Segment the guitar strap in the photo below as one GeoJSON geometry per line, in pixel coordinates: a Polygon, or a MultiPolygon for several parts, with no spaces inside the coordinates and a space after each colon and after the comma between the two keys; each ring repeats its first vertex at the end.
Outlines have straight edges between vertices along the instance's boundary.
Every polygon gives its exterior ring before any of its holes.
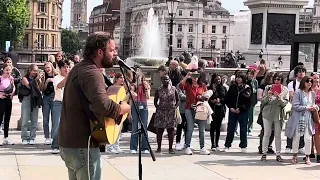
{"type": "Polygon", "coordinates": [[[91,133],[92,133],[96,130],[100,130],[104,129],[104,127],[91,110],[90,111],[89,104],[90,102],[88,100],[85,96],[85,95],[80,87],[79,83],[78,76],[77,76],[73,78],[72,81],[77,90],[79,96],[83,105],[85,112],[88,117],[93,124],[94,126],[91,133]]]}

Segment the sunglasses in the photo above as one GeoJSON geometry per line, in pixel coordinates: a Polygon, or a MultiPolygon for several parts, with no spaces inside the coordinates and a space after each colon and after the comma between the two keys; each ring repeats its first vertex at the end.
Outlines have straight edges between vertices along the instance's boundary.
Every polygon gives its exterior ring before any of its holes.
{"type": "Polygon", "coordinates": [[[308,79],[304,82],[309,83],[313,83],[313,80],[312,79],[308,79]]]}
{"type": "Polygon", "coordinates": [[[276,81],[281,81],[281,78],[275,78],[277,79],[273,79],[276,81]]]}

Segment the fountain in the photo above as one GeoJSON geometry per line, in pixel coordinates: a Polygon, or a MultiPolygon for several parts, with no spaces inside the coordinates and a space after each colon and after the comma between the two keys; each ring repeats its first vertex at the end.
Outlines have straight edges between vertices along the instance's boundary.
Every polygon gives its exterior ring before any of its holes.
{"type": "Polygon", "coordinates": [[[164,64],[167,60],[167,58],[164,58],[165,56],[162,39],[161,38],[161,31],[160,29],[158,17],[154,14],[154,9],[150,8],[148,12],[147,20],[142,26],[140,34],[142,35],[142,43],[140,51],[142,53],[137,56],[133,57],[131,57],[126,59],[126,63],[130,66],[138,65],[145,66],[158,66],[164,64]]]}

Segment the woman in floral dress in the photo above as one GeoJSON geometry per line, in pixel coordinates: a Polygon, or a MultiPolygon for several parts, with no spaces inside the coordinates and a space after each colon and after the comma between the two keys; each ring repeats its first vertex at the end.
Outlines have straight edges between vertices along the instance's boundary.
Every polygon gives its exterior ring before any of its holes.
{"type": "Polygon", "coordinates": [[[157,129],[157,142],[158,146],[157,153],[161,153],[161,149],[162,137],[165,129],[167,129],[169,141],[169,151],[170,155],[175,153],[173,149],[172,148],[174,137],[174,128],[176,127],[177,123],[176,110],[179,104],[179,97],[177,89],[173,86],[171,85],[169,76],[166,75],[161,78],[162,82],[162,84],[157,90],[155,94],[154,100],[154,104],[156,108],[156,112],[154,121],[154,125],[157,129]]]}

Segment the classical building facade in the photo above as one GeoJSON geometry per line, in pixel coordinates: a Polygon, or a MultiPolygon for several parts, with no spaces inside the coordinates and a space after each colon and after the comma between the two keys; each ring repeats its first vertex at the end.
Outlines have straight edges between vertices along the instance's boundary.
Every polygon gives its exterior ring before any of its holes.
{"type": "Polygon", "coordinates": [[[29,24],[26,28],[24,37],[21,43],[15,45],[15,49],[19,55],[19,62],[47,61],[48,55],[55,54],[61,50],[61,29],[60,31],[62,20],[62,6],[63,0],[53,0],[49,1],[37,0],[27,0],[30,10],[30,19],[29,24]]]}
{"type": "MultiPolygon", "coordinates": [[[[234,31],[234,16],[221,6],[221,2],[213,0],[204,3],[200,1],[184,0],[186,1],[180,1],[178,7],[174,20],[173,33],[173,57],[178,57],[185,51],[191,52],[201,58],[209,60],[215,58],[223,57],[233,49],[234,31]]],[[[159,20],[160,29],[163,40],[162,47],[167,58],[169,47],[169,39],[170,35],[169,33],[170,29],[169,25],[170,19],[166,2],[162,0],[158,0],[151,4],[142,5],[132,8],[130,23],[130,36],[131,41],[130,46],[130,52],[129,56],[141,55],[142,39],[142,33],[141,32],[142,26],[147,19],[149,9],[152,7],[159,20]]]]}
{"type": "Polygon", "coordinates": [[[313,21],[312,31],[316,33],[320,33],[320,0],[314,0],[314,5],[313,9],[314,8],[312,21],[313,21]]]}
{"type": "Polygon", "coordinates": [[[97,31],[103,31],[110,32],[112,35],[116,25],[120,22],[120,1],[104,0],[102,4],[98,6],[94,7],[93,11],[91,13],[89,20],[89,34],[90,34],[97,31]]]}
{"type": "Polygon", "coordinates": [[[71,5],[70,22],[70,26],[75,30],[81,29],[82,26],[86,26],[87,20],[87,0],[71,0],[71,5]]]}

